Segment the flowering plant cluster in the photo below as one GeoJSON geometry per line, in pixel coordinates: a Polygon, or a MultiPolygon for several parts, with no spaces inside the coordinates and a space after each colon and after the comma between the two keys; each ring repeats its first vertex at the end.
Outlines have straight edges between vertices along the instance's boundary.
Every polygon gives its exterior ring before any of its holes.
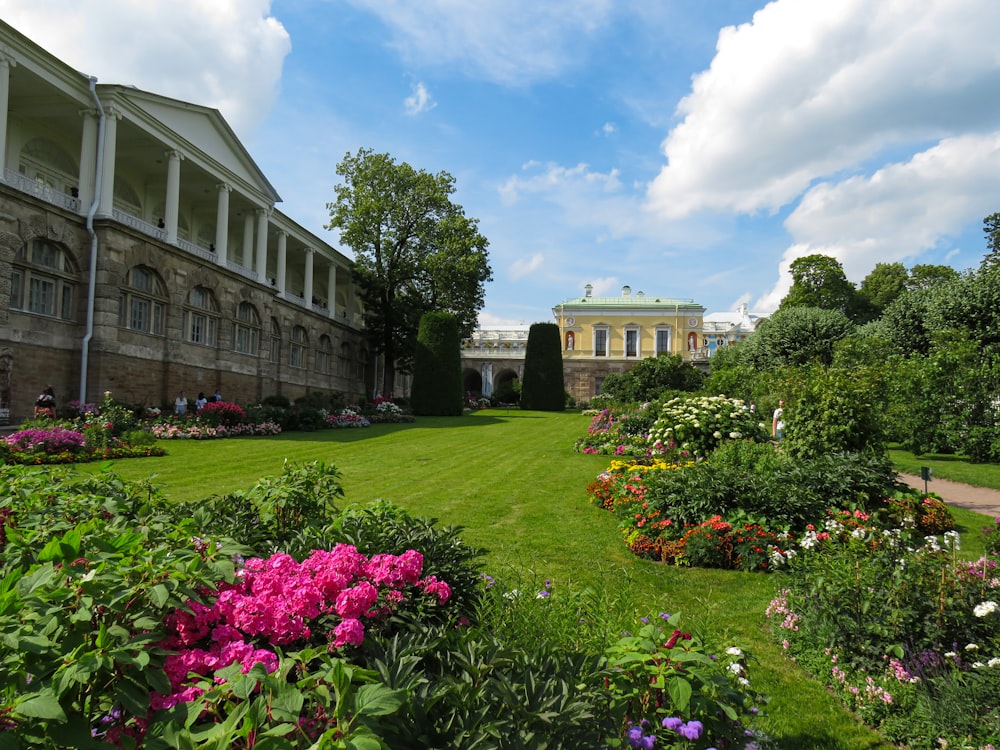
{"type": "Polygon", "coordinates": [[[662,449],[651,446],[648,439],[649,429],[655,415],[647,412],[647,408],[623,410],[615,410],[609,407],[599,411],[587,410],[593,417],[587,429],[587,434],[576,441],[573,448],[578,452],[588,454],[649,457],[663,454],[662,449]]]}
{"type": "Polygon", "coordinates": [[[363,416],[355,410],[349,407],[335,413],[331,413],[326,416],[326,423],[329,428],[356,428],[367,427],[371,424],[370,420],[363,416]]]}
{"type": "Polygon", "coordinates": [[[247,416],[244,410],[237,404],[224,401],[208,401],[197,413],[197,418],[213,426],[233,427],[247,422],[247,416]]]}
{"type": "Polygon", "coordinates": [[[180,421],[170,419],[163,421],[150,424],[150,430],[157,439],[166,440],[200,440],[244,436],[276,435],[281,433],[281,426],[275,422],[270,420],[255,424],[251,423],[236,424],[231,426],[211,426],[196,419],[180,421]]]}
{"type": "Polygon", "coordinates": [[[317,550],[300,563],[287,554],[276,554],[267,559],[249,558],[233,583],[220,585],[209,605],[193,600],[167,618],[167,637],[159,645],[171,651],[164,666],[170,681],[171,693],[153,696],[152,707],[156,710],[197,699],[204,691],[195,675],[207,677],[238,662],[245,675],[259,662],[269,674],[278,668],[280,649],[317,642],[330,650],[362,645],[366,627],[386,621],[398,604],[413,596],[429,596],[442,606],[452,596],[449,585],[433,576],[422,578],[423,556],[413,549],[400,555],[378,554],[368,559],[349,544],[337,544],[331,551],[317,550]]]}
{"type": "Polygon", "coordinates": [[[995,555],[1000,555],[1000,516],[996,516],[992,524],[983,527],[983,533],[985,537],[985,546],[988,553],[995,555]]]}
{"type": "Polygon", "coordinates": [[[669,448],[696,458],[705,458],[725,440],[751,440],[762,443],[769,439],[769,433],[745,401],[721,396],[686,396],[674,398],[663,404],[659,417],[649,432],[649,443],[654,448],[665,450],[669,448]]]}
{"type": "Polygon", "coordinates": [[[721,653],[715,653],[695,635],[680,628],[680,615],[661,613],[656,617],[645,618],[636,635],[626,633],[607,650],[613,710],[622,722],[624,738],[630,748],[686,747],[688,742],[700,741],[698,747],[755,748],[753,723],[758,711],[756,704],[761,697],[752,689],[748,670],[752,657],[742,648],[733,645],[721,653]]]}
{"type": "Polygon", "coordinates": [[[994,698],[1000,693],[1000,580],[995,559],[984,557],[972,562],[959,558],[959,535],[951,530],[940,536],[925,536],[911,518],[907,528],[881,529],[872,524],[875,519],[832,515],[820,530],[811,528],[801,540],[798,554],[788,558],[787,585],[765,611],[776,637],[790,654],[815,674],[825,675],[831,688],[870,725],[880,729],[892,743],[914,747],[946,746],[981,747],[1000,741],[1000,706],[994,698]],[[939,716],[932,724],[913,719],[919,716],[939,716]]]}
{"type": "Polygon", "coordinates": [[[46,453],[77,452],[84,448],[84,437],[81,432],[56,425],[44,428],[31,428],[18,431],[7,436],[4,440],[8,447],[15,452],[37,452],[46,453]]]}

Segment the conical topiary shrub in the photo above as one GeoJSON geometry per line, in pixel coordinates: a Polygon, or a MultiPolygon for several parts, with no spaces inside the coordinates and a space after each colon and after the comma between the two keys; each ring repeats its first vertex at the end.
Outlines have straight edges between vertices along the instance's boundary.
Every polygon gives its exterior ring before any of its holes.
{"type": "Polygon", "coordinates": [[[448,312],[432,312],[422,315],[419,325],[414,365],[411,404],[414,414],[426,416],[450,416],[461,415],[463,411],[463,393],[459,337],[457,319],[448,312]]]}
{"type": "Polygon", "coordinates": [[[549,411],[562,411],[565,406],[565,391],[559,329],[555,323],[535,323],[530,326],[528,336],[526,351],[520,403],[522,409],[549,411]]]}

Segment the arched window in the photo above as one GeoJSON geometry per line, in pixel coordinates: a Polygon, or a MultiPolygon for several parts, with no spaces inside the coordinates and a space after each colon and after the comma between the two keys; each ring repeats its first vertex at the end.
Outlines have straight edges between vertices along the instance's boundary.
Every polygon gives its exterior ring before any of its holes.
{"type": "Polygon", "coordinates": [[[306,368],[307,338],[305,328],[301,326],[293,326],[290,338],[290,350],[289,363],[291,367],[300,368],[306,368]]]}
{"type": "Polygon", "coordinates": [[[276,319],[272,317],[271,322],[271,332],[269,348],[269,361],[276,364],[280,362],[281,340],[281,330],[280,325],[276,319]]]}
{"type": "Polygon", "coordinates": [[[163,335],[165,311],[167,296],[165,285],[154,270],[142,265],[133,268],[127,273],[125,286],[121,290],[119,301],[119,317],[118,326],[155,335],[163,335]]]}
{"type": "Polygon", "coordinates": [[[330,368],[332,352],[332,345],[330,337],[324,334],[320,336],[317,348],[315,362],[315,370],[320,373],[325,374],[330,374],[330,368]]]}
{"type": "Polygon", "coordinates": [[[29,247],[22,247],[14,261],[11,274],[11,308],[72,321],[75,317],[76,273],[68,253],[57,245],[45,240],[34,240],[29,247]]]}
{"type": "Polygon", "coordinates": [[[196,285],[189,294],[187,306],[184,312],[184,328],[186,340],[193,343],[209,346],[216,346],[219,316],[217,303],[210,289],[196,285]]]}
{"type": "Polygon", "coordinates": [[[568,352],[574,350],[575,344],[575,333],[569,330],[566,334],[566,343],[565,347],[568,352]]]}
{"type": "Polygon", "coordinates": [[[233,340],[235,351],[246,354],[257,356],[259,352],[259,345],[261,333],[261,325],[260,318],[255,307],[249,302],[243,301],[237,306],[233,340]]]}
{"type": "Polygon", "coordinates": [[[350,344],[346,342],[341,342],[338,360],[338,376],[346,378],[350,376],[350,365],[352,358],[352,352],[350,344]]]}

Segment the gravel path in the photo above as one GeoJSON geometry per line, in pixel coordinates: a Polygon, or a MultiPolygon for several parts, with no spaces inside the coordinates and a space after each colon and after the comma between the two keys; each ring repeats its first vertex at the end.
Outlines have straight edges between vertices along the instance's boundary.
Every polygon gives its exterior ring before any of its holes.
{"type": "MultiPolygon", "coordinates": [[[[1000,516],[1000,491],[992,489],[973,486],[945,479],[933,478],[927,484],[927,489],[939,495],[946,503],[988,515],[992,518],[1000,516]]],[[[921,491],[925,490],[925,482],[918,476],[899,473],[899,479],[906,484],[921,491]]]]}

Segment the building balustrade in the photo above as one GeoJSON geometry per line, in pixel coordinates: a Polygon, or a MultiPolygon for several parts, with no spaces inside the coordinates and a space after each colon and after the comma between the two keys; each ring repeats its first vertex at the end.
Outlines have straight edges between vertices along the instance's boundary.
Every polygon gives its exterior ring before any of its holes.
{"type": "Polygon", "coordinates": [[[32,179],[10,168],[5,168],[3,176],[4,182],[14,188],[22,192],[33,195],[47,202],[78,213],[80,209],[80,203],[79,198],[64,193],[38,180],[32,179]]]}
{"type": "Polygon", "coordinates": [[[178,238],[177,244],[180,248],[205,260],[213,262],[217,261],[216,253],[209,250],[182,238],[178,238]]]}

